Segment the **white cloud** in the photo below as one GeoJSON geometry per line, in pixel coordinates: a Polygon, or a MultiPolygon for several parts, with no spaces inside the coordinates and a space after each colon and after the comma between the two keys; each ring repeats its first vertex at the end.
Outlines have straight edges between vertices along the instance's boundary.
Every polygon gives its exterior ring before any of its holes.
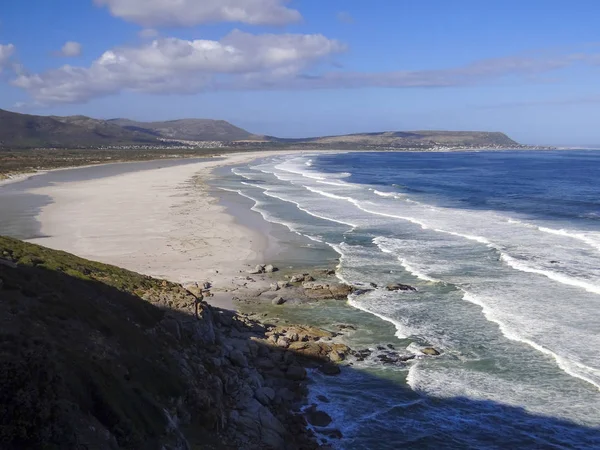
{"type": "Polygon", "coordinates": [[[21,74],[13,80],[12,84],[28,91],[35,100],[47,103],[83,102],[95,97],[117,93],[123,90],[131,90],[158,93],[196,92],[206,89],[217,89],[235,84],[235,80],[253,77],[275,80],[297,76],[304,70],[331,55],[345,50],[345,45],[320,35],[275,34],[254,35],[235,30],[220,41],[202,40],[189,41],[173,38],[158,39],[138,47],[122,47],[107,51],[88,67],[74,67],[69,65],[39,74],[21,74]]]}
{"type": "Polygon", "coordinates": [[[155,38],[159,36],[159,32],[155,29],[151,28],[147,28],[143,29],[138,33],[139,37],[143,38],[144,39],[148,39],[155,38]]]}
{"type": "Polygon", "coordinates": [[[82,51],[82,46],[80,43],[72,41],[67,41],[62,47],[59,53],[60,56],[67,57],[76,57],[81,55],[82,51]]]}
{"type": "Polygon", "coordinates": [[[217,22],[236,22],[254,25],[278,25],[300,21],[302,17],[298,11],[284,6],[289,0],[94,0],[97,5],[108,7],[112,15],[146,27],[167,26],[194,26],[202,23],[217,22]]]}
{"type": "Polygon", "coordinates": [[[10,58],[12,57],[16,49],[14,45],[12,44],[5,44],[7,45],[0,44],[0,71],[1,73],[3,69],[8,66],[10,58]]]}

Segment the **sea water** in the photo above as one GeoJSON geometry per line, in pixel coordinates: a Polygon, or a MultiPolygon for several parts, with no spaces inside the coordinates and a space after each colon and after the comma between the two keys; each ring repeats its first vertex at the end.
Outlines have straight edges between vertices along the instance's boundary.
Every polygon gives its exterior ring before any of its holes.
{"type": "Polygon", "coordinates": [[[427,345],[441,350],[441,357],[420,357],[404,364],[388,366],[374,356],[354,364],[336,378],[314,374],[310,397],[334,418],[331,426],[343,432],[338,448],[600,448],[600,151],[516,152],[451,153],[346,153],[275,156],[232,168],[218,183],[219,187],[246,197],[265,220],[283,225],[318,249],[327,248],[339,254],[338,278],[365,289],[373,283],[379,287],[348,298],[347,304],[327,303],[289,312],[301,316],[310,314],[320,324],[349,322],[358,326],[347,338],[354,348],[392,345],[401,353],[418,353],[427,345]],[[391,283],[407,283],[417,288],[417,292],[389,292],[384,287],[391,283]]]}

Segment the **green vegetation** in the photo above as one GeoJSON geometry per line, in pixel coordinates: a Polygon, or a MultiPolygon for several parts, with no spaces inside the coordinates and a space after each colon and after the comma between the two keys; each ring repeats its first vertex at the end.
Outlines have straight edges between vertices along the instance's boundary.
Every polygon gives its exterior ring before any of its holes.
{"type": "Polygon", "coordinates": [[[163,150],[104,150],[78,149],[12,150],[0,150],[0,180],[10,175],[26,173],[32,173],[37,171],[116,162],[133,161],[143,161],[159,159],[176,158],[207,157],[234,151],[230,149],[191,149],[163,150]]]}

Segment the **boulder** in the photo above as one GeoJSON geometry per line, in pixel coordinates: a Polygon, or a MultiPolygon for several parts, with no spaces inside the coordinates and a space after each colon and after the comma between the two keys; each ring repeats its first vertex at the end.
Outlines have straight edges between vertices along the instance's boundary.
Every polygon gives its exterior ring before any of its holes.
{"type": "Polygon", "coordinates": [[[286,300],[279,296],[280,297],[276,297],[272,300],[272,304],[275,305],[283,305],[286,301],[286,300]]]}
{"type": "Polygon", "coordinates": [[[251,274],[259,274],[264,273],[264,266],[260,265],[256,265],[254,269],[248,270],[248,273],[251,274]]]}
{"type": "Polygon", "coordinates": [[[272,388],[268,387],[262,387],[258,389],[257,389],[255,393],[255,398],[262,404],[266,406],[268,406],[275,398],[275,392],[272,388]]]}
{"type": "Polygon", "coordinates": [[[290,278],[290,282],[293,283],[297,283],[305,281],[305,279],[304,275],[294,275],[290,278]]]}
{"type": "Polygon", "coordinates": [[[264,273],[272,273],[277,271],[278,269],[273,266],[274,265],[269,264],[265,266],[264,265],[263,271],[264,269],[264,273]]]}
{"type": "Polygon", "coordinates": [[[270,290],[273,291],[277,291],[281,288],[280,287],[278,283],[271,283],[270,286],[270,290]]]}
{"type": "Polygon", "coordinates": [[[279,288],[280,289],[288,288],[290,286],[289,282],[285,281],[279,281],[278,280],[277,285],[279,288]]]}
{"type": "Polygon", "coordinates": [[[306,379],[307,374],[305,369],[301,366],[297,365],[290,365],[285,373],[285,377],[290,380],[295,381],[301,381],[305,379],[306,379]]]}
{"type": "Polygon", "coordinates": [[[307,420],[311,425],[319,427],[326,427],[332,422],[332,418],[326,413],[322,411],[317,410],[315,405],[309,407],[305,412],[307,420]]]}
{"type": "Polygon", "coordinates": [[[239,349],[234,349],[229,353],[228,357],[231,362],[236,365],[243,368],[247,367],[248,365],[246,358],[242,352],[243,351],[237,350],[239,349]]]}
{"type": "Polygon", "coordinates": [[[287,348],[289,347],[291,342],[289,338],[285,336],[279,336],[276,342],[276,345],[281,348],[287,348]]]}
{"type": "Polygon", "coordinates": [[[441,355],[440,354],[440,352],[434,348],[432,347],[428,347],[421,349],[421,352],[426,355],[435,356],[441,355]]]}
{"type": "Polygon", "coordinates": [[[391,284],[386,286],[386,290],[391,291],[417,291],[417,289],[409,285],[398,283],[394,283],[396,284],[391,284]]]}
{"type": "Polygon", "coordinates": [[[344,357],[344,355],[334,350],[335,351],[330,352],[328,356],[329,356],[330,361],[335,362],[339,362],[343,361],[344,357]]]}

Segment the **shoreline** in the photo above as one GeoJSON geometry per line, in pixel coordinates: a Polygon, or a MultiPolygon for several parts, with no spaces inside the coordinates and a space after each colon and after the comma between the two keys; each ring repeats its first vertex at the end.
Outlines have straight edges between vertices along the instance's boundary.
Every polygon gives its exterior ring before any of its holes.
{"type": "MultiPolygon", "coordinates": [[[[283,319],[239,312],[241,302],[261,297],[261,301],[272,305],[283,289],[304,301],[319,300],[332,294],[330,289],[311,291],[283,280],[285,272],[293,270],[287,267],[277,274],[250,274],[258,263],[266,264],[264,253],[272,236],[268,229],[274,225],[265,221],[263,230],[240,223],[239,217],[230,213],[209,183],[216,169],[272,155],[261,153],[229,155],[221,159],[165,168],[136,171],[84,181],[58,183],[28,191],[34,194],[49,196],[53,202],[43,207],[37,217],[44,237],[28,239],[27,242],[71,253],[84,258],[112,265],[179,284],[196,296],[208,285],[210,293],[205,292],[204,300],[218,311],[231,311],[236,321],[250,320],[264,328],[263,345],[274,347],[279,354],[290,353],[298,356],[287,358],[307,369],[321,370],[327,375],[337,375],[341,371],[336,363],[342,362],[351,349],[336,338],[344,333],[303,325],[291,326],[283,319]],[[296,341],[298,333],[308,341],[310,345],[296,341]]],[[[310,422],[312,416],[329,417],[315,403],[309,404],[307,395],[299,403],[289,404],[290,414],[299,414],[310,422]]],[[[345,299],[349,292],[338,281],[326,281],[342,291],[337,298],[345,299]]],[[[312,436],[313,423],[295,432],[300,436],[312,436]]],[[[247,209],[247,205],[236,204],[233,196],[233,204],[228,207],[247,209]]],[[[304,381],[307,372],[303,368],[297,381],[304,381]]],[[[229,338],[235,342],[236,332],[227,331],[229,338]]],[[[330,271],[323,276],[335,279],[330,271]]],[[[342,434],[335,429],[335,436],[342,434]]]]}
{"type": "MultiPolygon", "coordinates": [[[[53,179],[51,184],[35,183],[33,188],[26,187],[18,193],[46,197],[51,201],[31,213],[39,225],[39,231],[25,241],[76,254],[81,257],[125,268],[143,274],[184,284],[209,282],[216,287],[215,296],[209,299],[212,305],[231,310],[237,308],[231,300],[231,292],[241,288],[246,284],[245,273],[248,268],[272,258],[264,253],[279,254],[281,241],[270,233],[276,225],[266,221],[248,207],[247,199],[234,194],[226,200],[211,183],[216,171],[225,167],[275,155],[272,151],[262,152],[243,152],[213,156],[194,163],[183,157],[181,163],[159,168],[147,168],[121,172],[105,171],[97,178],[93,173],[88,180],[71,175],[78,169],[85,170],[141,162],[111,163],[56,169],[27,175],[7,181],[12,184],[50,173],[65,171],[65,180],[53,179]],[[239,220],[242,212],[249,220],[239,220]]],[[[303,154],[305,151],[289,151],[277,154],[303,154]]],[[[289,233],[286,228],[277,233],[289,233]]]]}

